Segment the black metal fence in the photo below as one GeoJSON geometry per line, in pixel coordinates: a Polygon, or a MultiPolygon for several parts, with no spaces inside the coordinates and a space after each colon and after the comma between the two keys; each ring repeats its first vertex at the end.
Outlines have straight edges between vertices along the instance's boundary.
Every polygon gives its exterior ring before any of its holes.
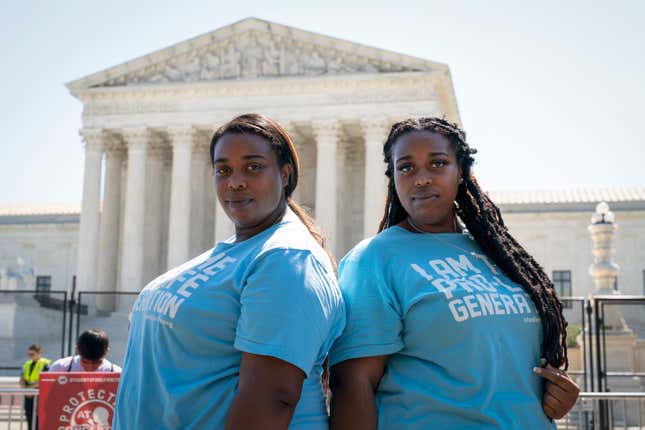
{"type": "Polygon", "coordinates": [[[23,363],[27,360],[27,350],[30,345],[35,344],[42,345],[44,356],[57,358],[66,354],[65,346],[66,333],[69,323],[68,292],[55,290],[45,292],[36,290],[0,290],[0,376],[14,376],[19,373],[23,363]]]}
{"type": "Polygon", "coordinates": [[[586,316],[587,308],[587,300],[583,297],[565,297],[561,299],[564,306],[564,315],[569,325],[567,330],[569,351],[571,368],[569,372],[571,376],[577,379],[583,391],[587,391],[588,387],[588,375],[590,374],[591,368],[588,358],[590,356],[588,336],[585,335],[588,331],[589,322],[586,316]]]}
{"type": "MultiPolygon", "coordinates": [[[[592,296],[589,303],[588,318],[593,321],[593,329],[589,334],[589,338],[593,338],[593,355],[590,361],[595,368],[595,372],[591,372],[591,389],[595,392],[603,393],[614,392],[642,392],[645,385],[645,372],[636,372],[632,369],[638,366],[637,360],[645,358],[645,349],[641,351],[638,339],[645,339],[645,296],[605,295],[607,296],[592,296]]],[[[641,405],[638,403],[638,411],[632,411],[617,409],[616,405],[605,400],[599,400],[597,419],[601,428],[609,428],[620,420],[627,426],[636,422],[636,415],[641,419],[641,405]]]]}
{"type": "MultiPolygon", "coordinates": [[[[44,355],[51,359],[73,354],[74,350],[74,341],[81,331],[97,327],[104,330],[110,335],[111,350],[108,359],[122,365],[126,345],[129,323],[129,313],[138,293],[111,291],[107,292],[73,291],[68,295],[67,291],[0,290],[0,352],[0,376],[17,376],[26,358],[26,351],[29,345],[37,343],[44,347],[44,355]]],[[[645,372],[635,372],[636,361],[645,358],[645,349],[634,352],[633,365],[625,367],[625,359],[619,349],[620,339],[635,339],[636,345],[645,345],[645,296],[613,296],[563,297],[565,317],[569,323],[570,375],[577,379],[583,392],[615,392],[642,391],[645,384],[645,372]]],[[[599,398],[599,413],[593,416],[580,413],[584,421],[601,420],[601,425],[611,425],[615,414],[608,402],[599,398]]]]}
{"type": "Polygon", "coordinates": [[[0,290],[0,376],[15,376],[19,374],[23,364],[27,359],[27,348],[33,344],[39,344],[43,349],[43,356],[52,360],[71,355],[75,352],[75,340],[83,330],[98,328],[106,331],[110,338],[110,351],[108,358],[117,364],[122,364],[126,345],[129,322],[129,313],[138,292],[94,292],[77,291],[73,289],[71,294],[65,291],[13,290],[0,290]]]}

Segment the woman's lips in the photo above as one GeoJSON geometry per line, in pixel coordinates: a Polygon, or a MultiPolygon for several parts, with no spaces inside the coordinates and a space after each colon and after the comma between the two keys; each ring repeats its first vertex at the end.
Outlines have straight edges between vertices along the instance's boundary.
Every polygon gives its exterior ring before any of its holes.
{"type": "Polygon", "coordinates": [[[412,201],[433,201],[439,198],[439,195],[435,194],[424,194],[420,195],[414,195],[411,197],[412,201]]]}
{"type": "Polygon", "coordinates": [[[251,198],[237,198],[233,199],[229,199],[225,200],[225,204],[229,207],[234,209],[238,209],[243,207],[247,205],[253,201],[253,199],[251,198]]]}

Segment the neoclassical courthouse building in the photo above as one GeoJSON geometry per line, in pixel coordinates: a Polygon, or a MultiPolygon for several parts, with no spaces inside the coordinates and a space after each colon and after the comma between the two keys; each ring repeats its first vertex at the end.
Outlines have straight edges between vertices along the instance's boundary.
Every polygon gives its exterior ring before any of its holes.
{"type": "MultiPolygon", "coordinates": [[[[31,272],[41,289],[70,290],[75,275],[78,290],[137,291],[157,275],[213,246],[215,240],[226,239],[233,228],[216,201],[208,152],[209,139],[215,128],[242,112],[262,112],[284,125],[294,140],[301,158],[302,174],[295,198],[311,211],[328,236],[332,248],[339,257],[361,239],[375,233],[383,208],[385,181],[381,147],[392,122],[404,117],[437,115],[460,122],[449,66],[256,19],[249,18],[66,84],[72,95],[84,103],[81,134],[86,152],[81,207],[0,207],[0,262],[5,288],[15,287],[7,273],[31,272]]],[[[498,202],[512,231],[549,272],[563,295],[587,295],[593,288],[587,271],[592,259],[588,223],[596,203],[606,200],[615,213],[619,229],[616,235],[616,261],[621,267],[619,286],[624,293],[643,294],[645,278],[645,187],[623,189],[563,190],[548,192],[491,192],[494,201],[498,202]]]]}

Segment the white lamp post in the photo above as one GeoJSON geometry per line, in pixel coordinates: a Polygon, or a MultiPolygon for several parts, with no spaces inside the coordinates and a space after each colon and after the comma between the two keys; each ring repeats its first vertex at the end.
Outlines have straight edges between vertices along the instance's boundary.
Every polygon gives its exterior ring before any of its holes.
{"type": "Polygon", "coordinates": [[[601,202],[596,206],[596,210],[591,219],[591,223],[588,227],[593,244],[592,252],[594,261],[589,268],[589,272],[595,285],[594,295],[604,295],[619,294],[614,288],[620,267],[612,261],[613,247],[613,236],[617,228],[614,215],[610,210],[607,202],[601,202]]]}

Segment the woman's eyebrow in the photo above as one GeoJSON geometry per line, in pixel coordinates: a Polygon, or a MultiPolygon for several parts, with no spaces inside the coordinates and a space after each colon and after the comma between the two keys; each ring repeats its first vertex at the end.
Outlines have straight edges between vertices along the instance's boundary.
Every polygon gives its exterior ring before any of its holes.
{"type": "MultiPolygon", "coordinates": [[[[262,155],[258,154],[251,154],[241,157],[246,160],[256,158],[266,159],[266,157],[262,155]]],[[[222,162],[226,162],[229,160],[226,158],[223,157],[215,159],[214,163],[222,162]]]]}
{"type": "MultiPolygon", "coordinates": [[[[450,155],[446,152],[440,151],[442,152],[432,152],[427,155],[431,156],[446,156],[450,155]]],[[[396,159],[395,163],[397,163],[403,160],[411,159],[412,157],[409,155],[404,155],[396,159]]]]}

